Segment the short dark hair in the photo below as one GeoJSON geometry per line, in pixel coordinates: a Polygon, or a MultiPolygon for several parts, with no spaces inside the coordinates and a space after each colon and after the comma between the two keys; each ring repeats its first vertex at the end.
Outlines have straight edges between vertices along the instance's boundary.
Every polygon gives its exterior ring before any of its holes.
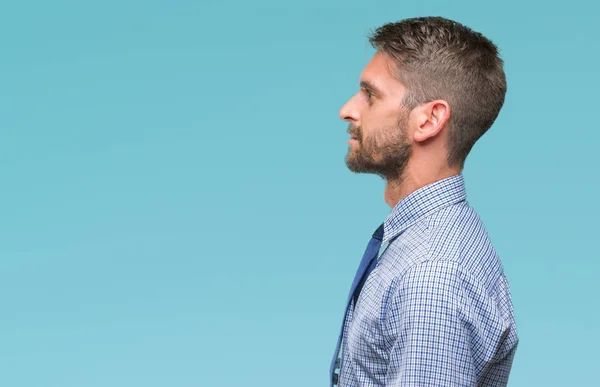
{"type": "Polygon", "coordinates": [[[497,117],[504,102],[506,91],[506,78],[496,45],[481,34],[457,22],[440,17],[419,17],[386,24],[378,28],[368,38],[373,47],[389,55],[398,65],[393,74],[408,88],[404,104],[411,109],[423,103],[438,99],[446,100],[451,108],[451,116],[448,122],[449,139],[447,144],[449,165],[463,167],[468,154],[477,140],[490,128],[497,117]]]}

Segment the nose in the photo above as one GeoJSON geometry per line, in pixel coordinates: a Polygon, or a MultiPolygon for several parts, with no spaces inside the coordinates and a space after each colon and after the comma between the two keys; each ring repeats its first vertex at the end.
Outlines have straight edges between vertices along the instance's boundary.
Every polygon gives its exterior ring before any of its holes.
{"type": "Polygon", "coordinates": [[[339,113],[340,118],[345,121],[357,125],[360,116],[355,100],[356,94],[344,104],[340,110],[339,113]]]}

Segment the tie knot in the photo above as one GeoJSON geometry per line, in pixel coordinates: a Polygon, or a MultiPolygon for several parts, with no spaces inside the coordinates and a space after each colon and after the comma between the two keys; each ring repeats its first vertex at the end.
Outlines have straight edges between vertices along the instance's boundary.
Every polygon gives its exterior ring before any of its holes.
{"type": "Polygon", "coordinates": [[[376,230],[373,234],[372,237],[380,241],[383,239],[384,231],[384,224],[382,223],[376,230]]]}

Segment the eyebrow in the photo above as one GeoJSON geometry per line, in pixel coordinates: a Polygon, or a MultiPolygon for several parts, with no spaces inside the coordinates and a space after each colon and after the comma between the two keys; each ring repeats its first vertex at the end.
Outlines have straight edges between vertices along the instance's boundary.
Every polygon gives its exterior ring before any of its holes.
{"type": "Polygon", "coordinates": [[[364,81],[360,81],[359,86],[364,89],[369,91],[370,92],[379,96],[380,96],[383,94],[379,88],[378,88],[370,82],[369,81],[363,80],[364,81]]]}

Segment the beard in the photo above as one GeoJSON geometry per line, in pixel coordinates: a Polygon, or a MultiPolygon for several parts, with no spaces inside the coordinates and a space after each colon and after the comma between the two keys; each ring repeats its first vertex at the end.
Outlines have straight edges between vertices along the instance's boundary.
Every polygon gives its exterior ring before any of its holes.
{"type": "Polygon", "coordinates": [[[389,126],[376,129],[373,134],[366,138],[363,137],[362,128],[349,125],[347,132],[357,139],[357,144],[350,146],[345,160],[347,166],[352,172],[359,173],[369,173],[378,175],[388,182],[393,181],[399,181],[402,177],[411,155],[411,147],[406,134],[407,130],[408,114],[402,113],[396,124],[389,126]]]}

